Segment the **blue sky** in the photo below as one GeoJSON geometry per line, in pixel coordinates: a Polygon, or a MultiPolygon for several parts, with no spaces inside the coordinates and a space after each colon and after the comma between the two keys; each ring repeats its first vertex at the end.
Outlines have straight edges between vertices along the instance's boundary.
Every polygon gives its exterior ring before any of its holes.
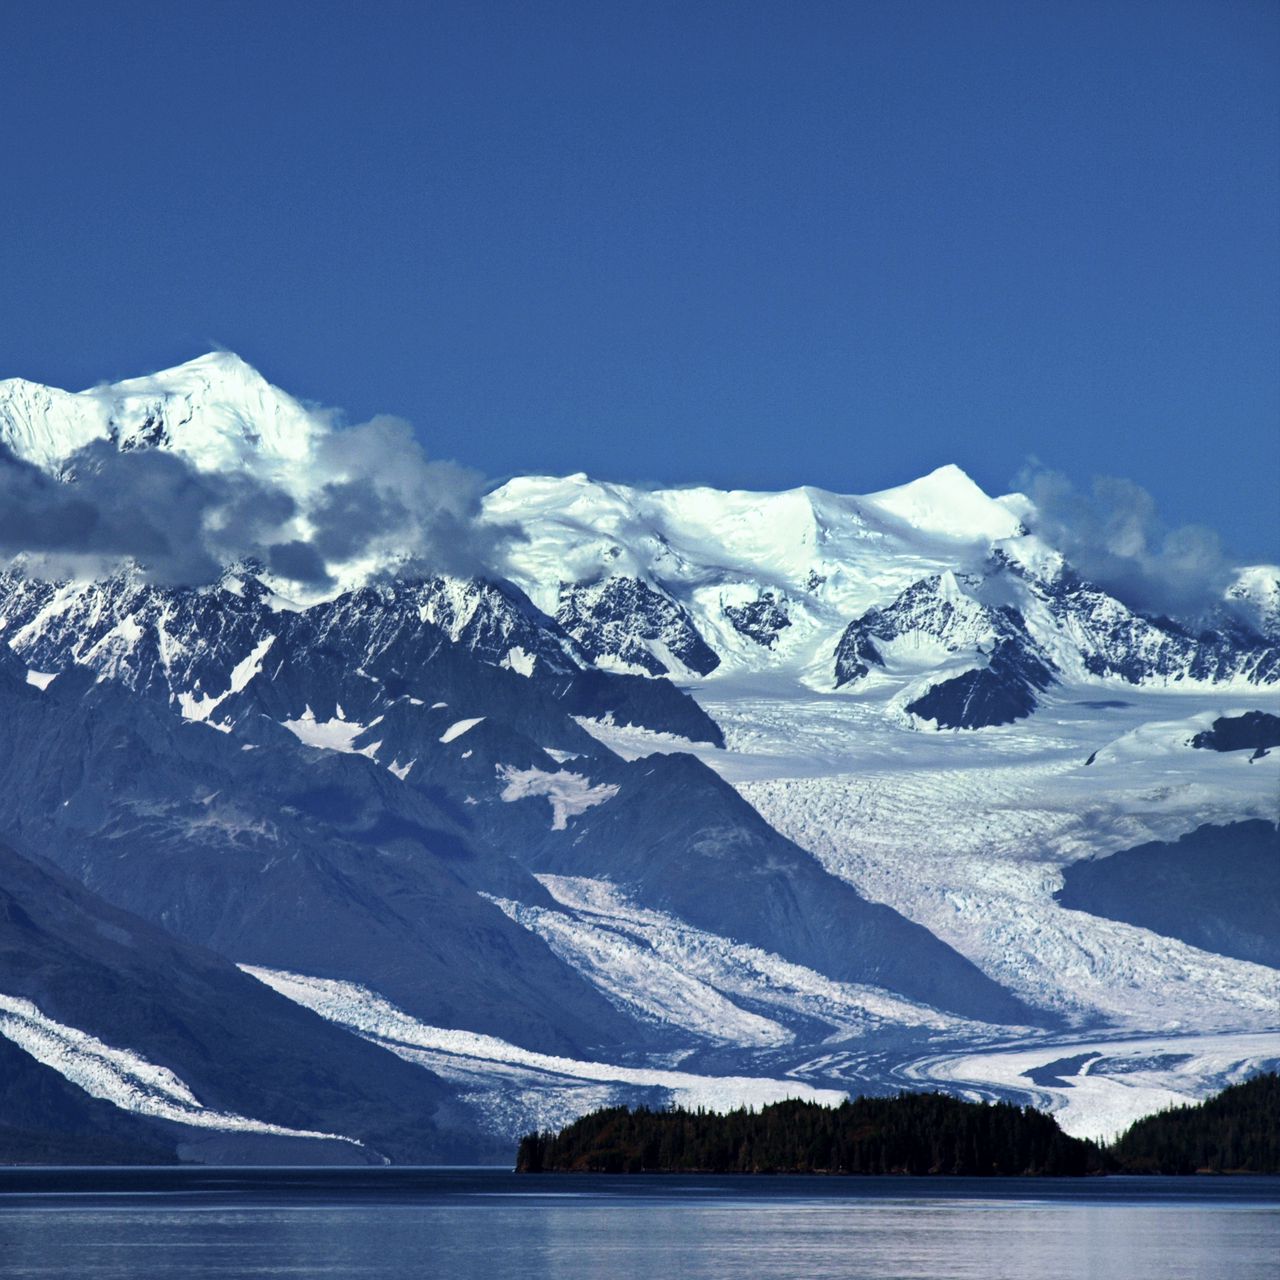
{"type": "Polygon", "coordinates": [[[1211,523],[1246,557],[1280,554],[1280,5],[1229,0],[1089,3],[428,3],[19,3],[6,5],[0,51],[0,126],[6,193],[0,204],[0,371],[73,387],[173,364],[219,344],[236,350],[284,388],[364,418],[385,411],[411,420],[431,453],[500,474],[584,470],[603,477],[774,488],[803,483],[866,492],[953,460],[997,492],[1033,457],[1084,485],[1100,470],[1129,477],[1150,489],[1168,521],[1211,523]]]}

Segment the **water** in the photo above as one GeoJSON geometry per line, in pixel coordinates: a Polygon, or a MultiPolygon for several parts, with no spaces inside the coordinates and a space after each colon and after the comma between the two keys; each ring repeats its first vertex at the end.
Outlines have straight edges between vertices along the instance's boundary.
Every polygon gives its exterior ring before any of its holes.
{"type": "Polygon", "coordinates": [[[0,1170],[0,1276],[138,1280],[276,1277],[368,1277],[384,1280],[608,1277],[612,1280],[852,1280],[1076,1280],[1193,1280],[1230,1275],[1233,1280],[1274,1280],[1280,1255],[1280,1178],[1119,1178],[1076,1180],[519,1176],[496,1170],[241,1170],[214,1169],[0,1170]]]}

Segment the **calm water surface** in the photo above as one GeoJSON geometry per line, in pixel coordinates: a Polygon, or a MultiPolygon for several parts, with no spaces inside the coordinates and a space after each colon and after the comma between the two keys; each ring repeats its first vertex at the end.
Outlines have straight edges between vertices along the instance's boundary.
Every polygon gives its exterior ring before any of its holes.
{"type": "Polygon", "coordinates": [[[519,1176],[496,1170],[0,1170],[0,1275],[7,1277],[183,1278],[370,1277],[378,1280],[576,1277],[805,1280],[866,1277],[876,1280],[1073,1280],[1077,1277],[1135,1280],[1273,1280],[1280,1272],[1280,1179],[1191,1179],[1011,1180],[943,1179],[519,1176]]]}

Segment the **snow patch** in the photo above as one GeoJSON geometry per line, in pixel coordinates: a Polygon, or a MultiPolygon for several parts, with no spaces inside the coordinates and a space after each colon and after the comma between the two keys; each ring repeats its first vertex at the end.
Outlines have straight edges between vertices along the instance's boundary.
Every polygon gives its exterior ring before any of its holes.
{"type": "Polygon", "coordinates": [[[233,667],[228,693],[233,694],[241,692],[260,671],[262,662],[274,643],[276,636],[270,635],[262,639],[247,656],[233,667]]]}
{"type": "Polygon", "coordinates": [[[516,644],[504,656],[501,665],[506,667],[525,677],[532,677],[536,666],[537,656],[529,653],[522,647],[516,644]]]}
{"type": "Polygon", "coordinates": [[[300,719],[279,722],[306,745],[320,749],[367,755],[372,759],[379,742],[359,749],[354,746],[355,739],[365,732],[368,726],[336,717],[319,723],[308,704],[300,719]]]}
{"type": "MultiPolygon", "coordinates": [[[[219,695],[196,695],[186,691],[178,693],[178,700],[183,718],[194,722],[208,722],[213,711],[227,698],[242,691],[260,671],[263,659],[274,643],[275,636],[266,636],[233,668],[227,690],[219,695]]],[[[229,727],[214,723],[213,727],[229,731],[229,727]]]]}
{"type": "Polygon", "coordinates": [[[497,765],[496,771],[500,781],[505,784],[500,799],[507,803],[530,797],[545,796],[551,804],[553,813],[552,830],[565,830],[569,819],[609,800],[618,793],[619,787],[613,784],[593,784],[586,777],[567,771],[550,773],[534,768],[522,770],[505,765],[497,765]]]}
{"type": "Polygon", "coordinates": [[[438,740],[441,744],[449,744],[466,733],[482,722],[486,717],[477,717],[459,720],[448,727],[438,740]]]}

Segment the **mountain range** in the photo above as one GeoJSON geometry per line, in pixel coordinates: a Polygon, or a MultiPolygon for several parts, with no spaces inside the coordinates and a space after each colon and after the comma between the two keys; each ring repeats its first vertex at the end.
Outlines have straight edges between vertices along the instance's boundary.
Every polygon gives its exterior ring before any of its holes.
{"type": "Polygon", "coordinates": [[[1028,498],[987,495],[954,465],[869,496],[641,488],[577,477],[520,477],[483,493],[461,472],[426,462],[394,424],[350,426],[276,389],[236,356],[217,352],[174,370],[73,394],[16,379],[0,383],[0,552],[0,1051],[11,1071],[0,1095],[0,1150],[86,1158],[316,1161],[489,1159],[516,1135],[612,1104],[732,1106],[930,1085],[1049,1106],[1069,1132],[1103,1138],[1168,1102],[1195,1099],[1280,1060],[1280,854],[1273,721],[1280,687],[1280,568],[1242,567],[1195,619],[1150,615],[1087,579],[1041,536],[1028,498]]]}

